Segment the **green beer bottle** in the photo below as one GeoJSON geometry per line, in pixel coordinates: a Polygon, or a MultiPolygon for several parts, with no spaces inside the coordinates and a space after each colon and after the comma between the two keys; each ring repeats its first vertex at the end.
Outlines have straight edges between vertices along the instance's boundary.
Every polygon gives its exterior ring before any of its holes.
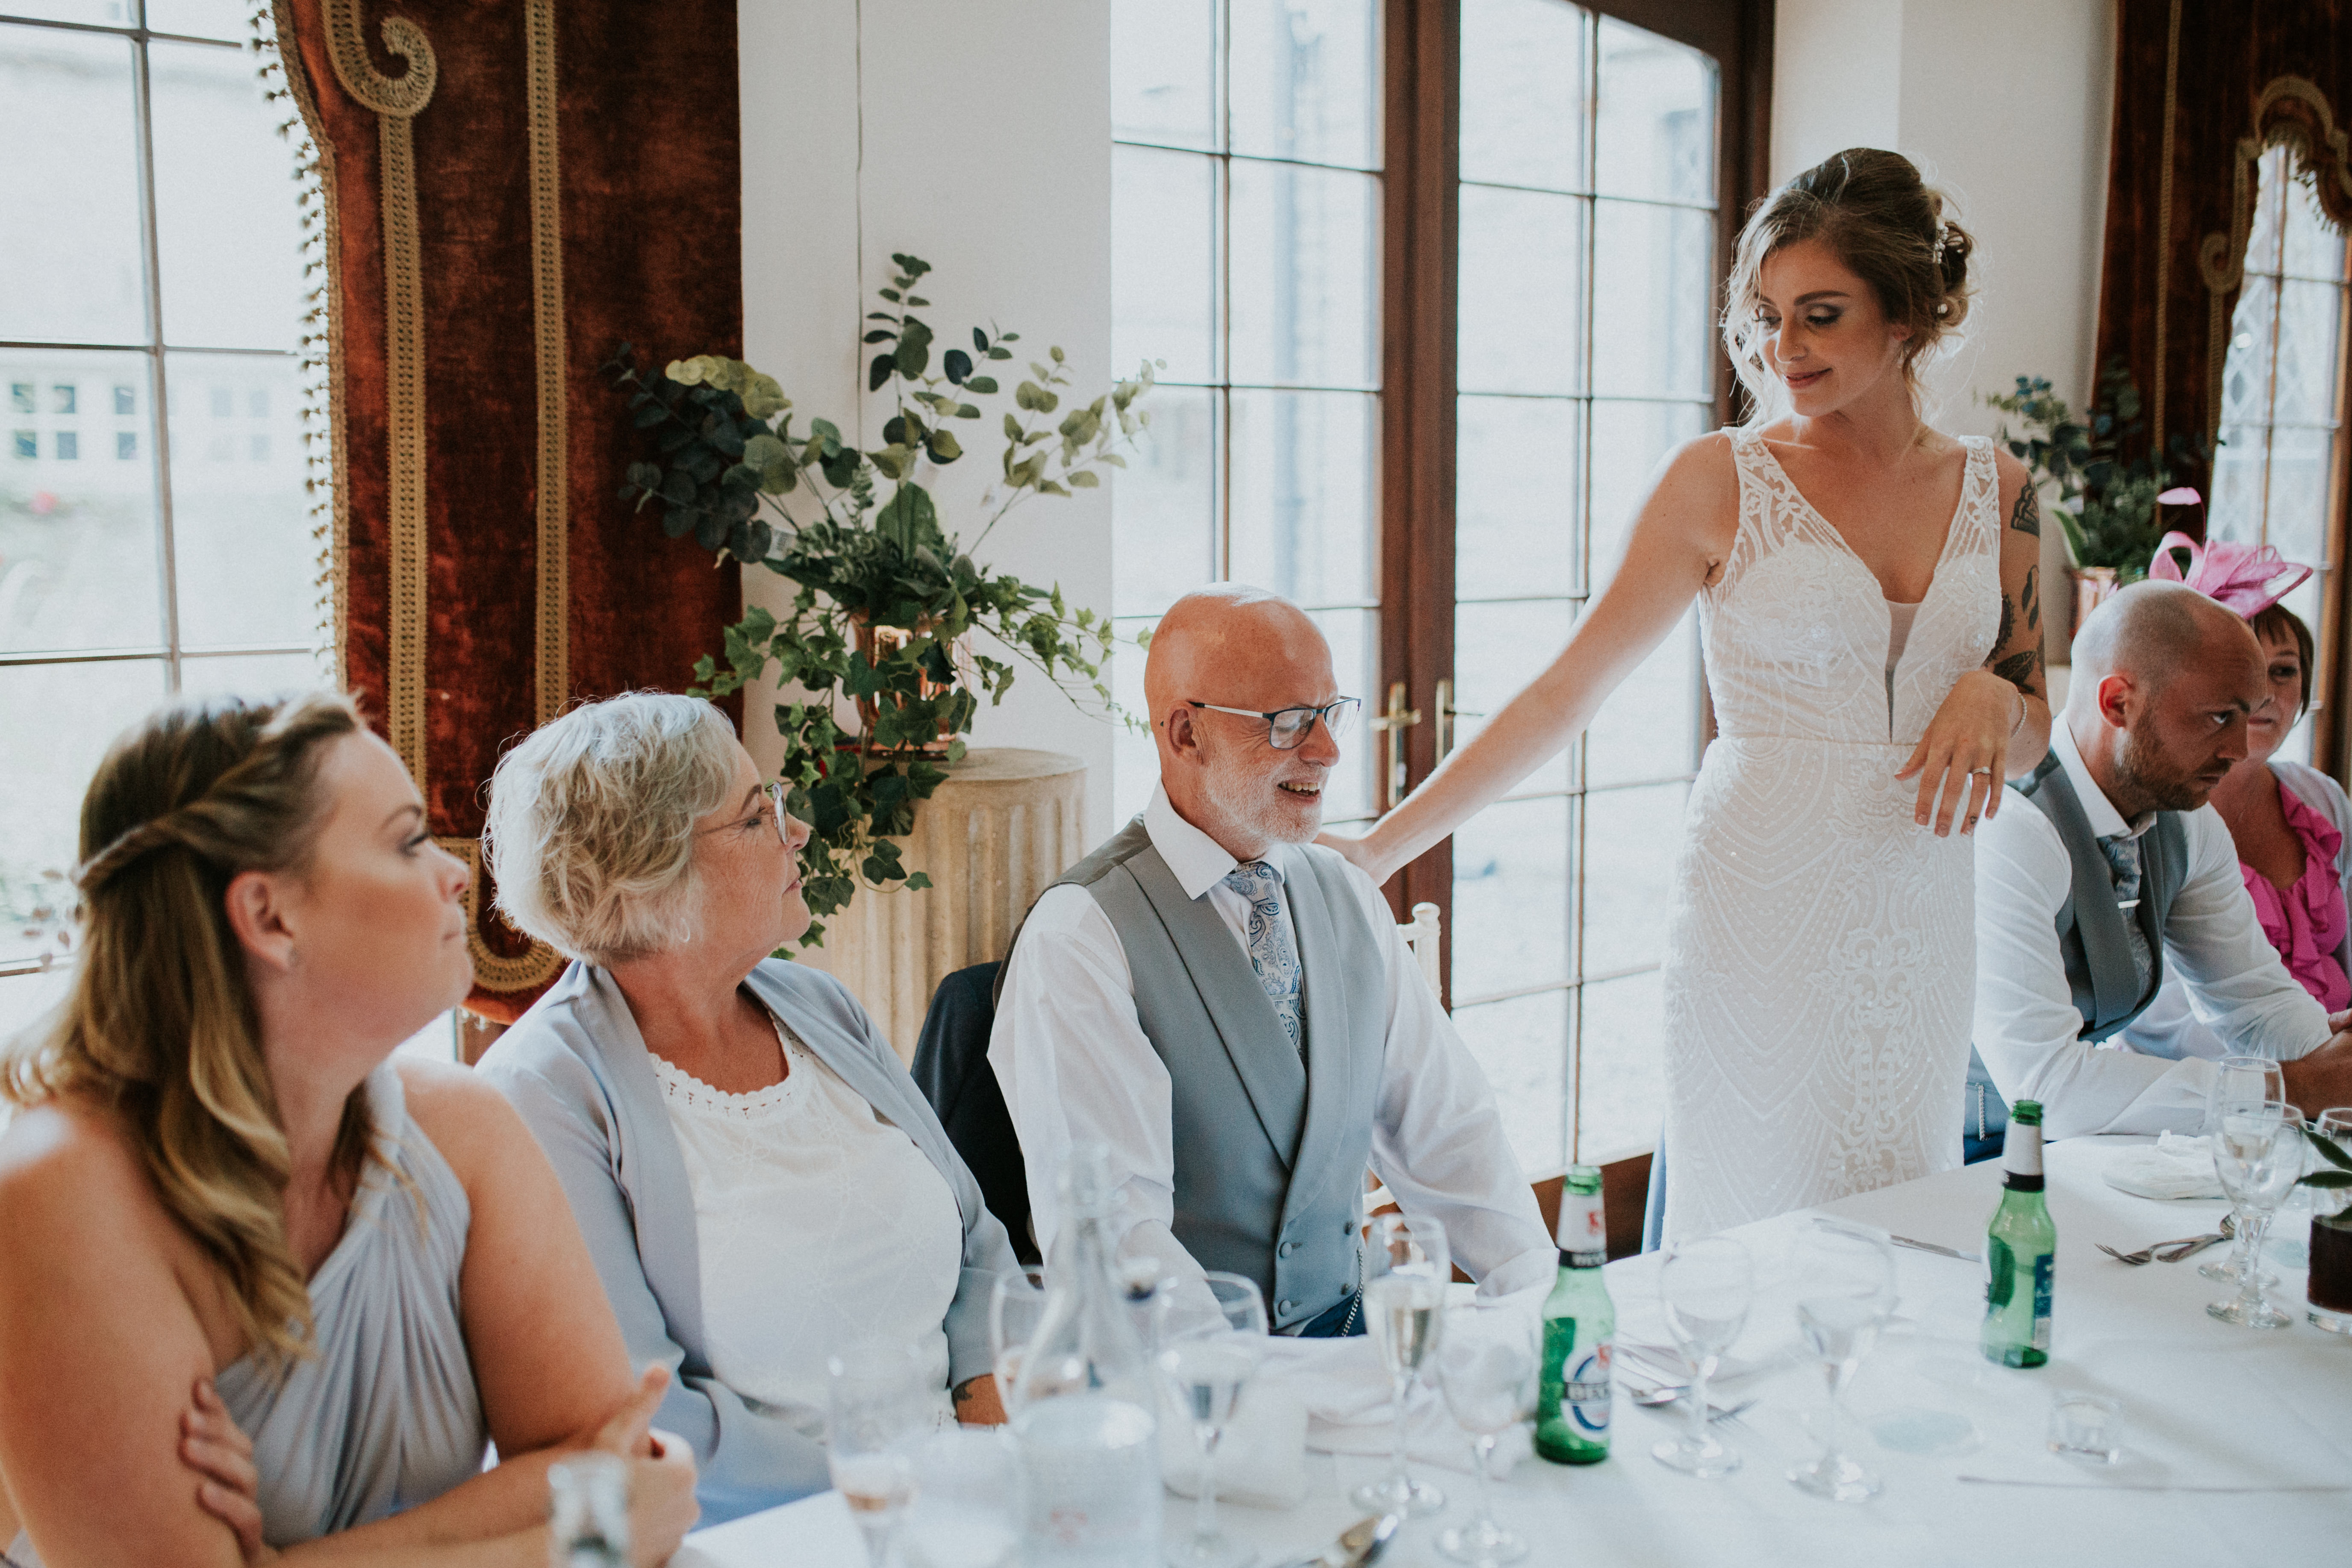
{"type": "Polygon", "coordinates": [[[2044,1198],[2041,1104],[2022,1100],[2011,1108],[2004,1145],[2005,1189],[1989,1226],[1985,1256],[1987,1276],[1986,1310],[1980,1331],[1980,1348],[1988,1360],[2011,1367],[2040,1367],[2049,1361],[2055,1232],[2044,1198]]]}
{"type": "Polygon", "coordinates": [[[1542,1458],[1561,1464],[1591,1464],[1608,1458],[1612,1393],[1611,1369],[1616,1313],[1601,1271],[1608,1257],[1600,1168],[1590,1165],[1571,1166],[1564,1180],[1558,1230],[1559,1266],[1554,1288],[1543,1306],[1543,1354],[1534,1447],[1542,1458]]]}

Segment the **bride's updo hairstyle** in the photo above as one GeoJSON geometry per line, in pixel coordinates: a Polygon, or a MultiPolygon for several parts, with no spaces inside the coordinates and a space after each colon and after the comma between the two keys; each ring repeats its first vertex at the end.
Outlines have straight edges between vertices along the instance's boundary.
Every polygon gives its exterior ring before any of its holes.
{"type": "Polygon", "coordinates": [[[1971,288],[1969,264],[1973,244],[1969,233],[1946,216],[1948,197],[1926,183],[1911,161],[1894,152],[1859,147],[1839,153],[1773,190],[1749,218],[1738,237],[1721,328],[1727,351],[1751,400],[1753,420],[1766,419],[1786,408],[1785,391],[1763,358],[1764,330],[1759,319],[1761,268],[1770,256],[1790,246],[1818,238],[1870,287],[1890,325],[1909,326],[1901,369],[1916,392],[1918,363],[1952,336],[1968,315],[1971,288]]]}

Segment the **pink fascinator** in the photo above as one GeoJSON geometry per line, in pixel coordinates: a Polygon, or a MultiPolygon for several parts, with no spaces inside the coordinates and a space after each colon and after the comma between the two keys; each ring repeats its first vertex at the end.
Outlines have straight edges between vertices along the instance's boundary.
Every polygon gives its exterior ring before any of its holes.
{"type": "Polygon", "coordinates": [[[2250,621],[2311,576],[2314,569],[2284,559],[2275,547],[2223,541],[2200,545],[2178,531],[2166,533],[2148,569],[2151,579],[2182,582],[2250,621]],[[2176,560],[2175,552],[2186,552],[2189,563],[2185,573],[2176,560]]]}

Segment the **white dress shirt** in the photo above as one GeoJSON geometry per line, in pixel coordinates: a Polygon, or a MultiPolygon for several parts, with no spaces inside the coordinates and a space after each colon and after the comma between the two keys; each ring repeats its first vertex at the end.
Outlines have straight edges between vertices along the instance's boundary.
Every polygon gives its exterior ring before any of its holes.
{"type": "MultiPolygon", "coordinates": [[[[1024,1152],[1036,1244],[1049,1257],[1061,1217],[1055,1179],[1071,1147],[1099,1141],[1110,1150],[1112,1183],[1123,1200],[1123,1247],[1192,1273],[1201,1268],[1172,1237],[1174,1163],[1169,1071],[1139,1026],[1127,957],[1112,923],[1085,888],[1051,887],[1029,911],[1006,974],[988,1052],[1024,1152]]],[[[1455,1261],[1490,1294],[1504,1294],[1549,1280],[1556,1259],[1528,1185],[1508,1146],[1490,1086],[1412,961],[1391,910],[1368,876],[1349,863],[1344,872],[1382,953],[1382,975],[1345,978],[1353,988],[1382,987],[1387,1024],[1383,1070],[1371,1139],[1371,1164],[1404,1212],[1443,1223],[1455,1261]]],[[[1142,817],[1150,838],[1184,893],[1206,899],[1245,952],[1247,900],[1223,883],[1238,861],[1212,837],[1181,818],[1158,787],[1142,817]]],[[[1292,880],[1300,851],[1278,846],[1265,858],[1292,880]]]]}
{"type": "MultiPolygon", "coordinates": [[[[2074,1005],[2055,932],[2055,920],[2072,888],[2072,858],[2056,827],[2029,801],[2012,798],[1976,829],[1977,974],[1973,1042],[2004,1099],[2040,1100],[2047,1136],[2200,1131],[2211,1068],[2210,1061],[2143,1057],[2116,1039],[2098,1047],[2078,1037],[2084,1020],[2074,1005]]],[[[2210,804],[2182,816],[2188,865],[2161,933],[2167,973],[2179,976],[2197,1016],[2235,1052],[2294,1060],[2329,1038],[2325,1010],[2290,974],[2263,934],[2227,827],[2210,804]]],[[[2144,833],[2156,817],[2127,824],[2089,773],[2062,713],[2051,742],[2096,837],[2144,833]]]]}

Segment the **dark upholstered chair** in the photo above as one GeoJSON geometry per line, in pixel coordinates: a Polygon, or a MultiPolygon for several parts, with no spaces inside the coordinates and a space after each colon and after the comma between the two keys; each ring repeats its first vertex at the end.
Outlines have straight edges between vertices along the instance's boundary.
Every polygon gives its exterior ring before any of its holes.
{"type": "Polygon", "coordinates": [[[987,1205],[1010,1233],[1015,1252],[1025,1264],[1040,1261],[1032,1234],[1024,1162],[1005,1101],[987,1056],[993,1016],[992,991],[1000,963],[988,963],[952,973],[940,983],[923,1024],[910,1070],[981,1188],[987,1205]]]}

